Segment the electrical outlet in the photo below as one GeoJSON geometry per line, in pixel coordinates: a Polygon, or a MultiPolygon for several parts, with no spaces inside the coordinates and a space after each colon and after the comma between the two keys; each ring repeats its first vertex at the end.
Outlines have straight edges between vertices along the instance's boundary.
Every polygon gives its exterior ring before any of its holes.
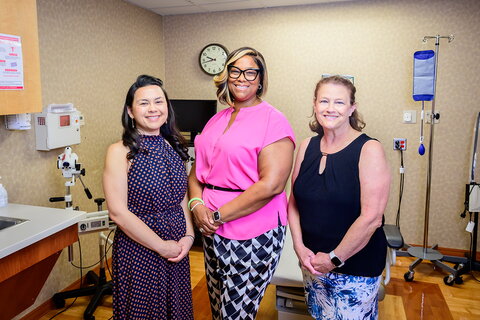
{"type": "MultiPolygon", "coordinates": [[[[431,111],[426,111],[425,114],[425,119],[424,117],[425,123],[430,124],[432,116],[431,115],[431,111]]],[[[439,123],[440,116],[440,112],[438,111],[435,112],[436,116],[434,122],[435,124],[439,123]]]]}
{"type": "Polygon", "coordinates": [[[405,151],[407,146],[407,139],[405,138],[394,138],[393,141],[393,150],[400,150],[405,151]]]}

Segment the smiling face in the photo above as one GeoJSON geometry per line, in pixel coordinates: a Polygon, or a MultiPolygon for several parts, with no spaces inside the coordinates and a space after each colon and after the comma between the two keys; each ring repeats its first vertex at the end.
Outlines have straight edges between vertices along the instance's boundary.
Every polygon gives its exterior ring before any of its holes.
{"type": "Polygon", "coordinates": [[[321,85],[317,91],[314,101],[314,108],[315,116],[319,124],[326,130],[335,130],[341,128],[346,128],[350,125],[349,118],[356,108],[356,104],[351,105],[350,100],[351,93],[349,89],[342,84],[332,83],[326,83],[321,85]]]}
{"type": "Polygon", "coordinates": [[[166,122],[168,115],[168,107],[166,98],[164,92],[159,86],[153,85],[138,88],[134,95],[132,106],[128,108],[128,115],[135,120],[136,127],[140,134],[149,135],[160,135],[160,127],[166,122]]]}
{"type": "MultiPolygon", "coordinates": [[[[254,80],[250,81],[246,80],[245,73],[243,73],[236,79],[229,76],[228,79],[228,88],[231,94],[234,98],[234,103],[236,107],[245,107],[252,106],[257,104],[261,101],[257,96],[257,90],[259,89],[260,79],[260,74],[254,80]]],[[[232,64],[234,70],[238,73],[238,70],[243,71],[249,69],[259,69],[259,67],[252,57],[247,54],[232,64]]],[[[247,78],[251,78],[248,75],[247,78]]]]}

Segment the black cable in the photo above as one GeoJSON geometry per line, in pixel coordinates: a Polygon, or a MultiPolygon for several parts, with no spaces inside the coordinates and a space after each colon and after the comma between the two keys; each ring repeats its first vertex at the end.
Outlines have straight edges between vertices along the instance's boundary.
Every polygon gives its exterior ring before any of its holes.
{"type": "MultiPolygon", "coordinates": [[[[473,186],[472,188],[469,188],[468,197],[467,195],[464,204],[464,211],[459,215],[463,218],[465,218],[467,212],[469,212],[469,199],[471,194],[473,190],[474,189],[474,185],[470,184],[468,185],[473,186]]],[[[470,219],[471,221],[471,218],[470,219]]]]}
{"type": "MultiPolygon", "coordinates": [[[[473,236],[472,232],[468,232],[470,233],[470,244],[469,248],[468,267],[470,271],[471,272],[467,272],[473,277],[473,279],[480,283],[480,279],[478,279],[474,274],[474,267],[473,261],[476,260],[476,252],[473,252],[473,236]]],[[[472,222],[472,212],[469,211],[469,199],[475,185],[469,184],[472,186],[469,190],[464,203],[464,211],[459,215],[463,218],[465,218],[467,211],[469,214],[469,222],[472,222]]],[[[474,227],[477,228],[477,226],[474,227]]]]}
{"type": "Polygon", "coordinates": [[[400,149],[401,162],[400,165],[400,176],[399,197],[397,213],[396,218],[396,225],[400,230],[400,217],[401,205],[403,196],[404,188],[404,184],[405,180],[404,175],[404,167],[403,150],[400,149]]]}
{"type": "MultiPolygon", "coordinates": [[[[58,312],[50,318],[49,319],[49,320],[53,319],[67,310],[73,306],[76,301],[78,297],[75,297],[75,298],[70,304],[62,310],[58,312]]],[[[77,235],[77,239],[79,248],[80,262],[80,266],[82,266],[83,262],[82,258],[82,254],[81,247],[80,239],[77,235]]],[[[83,280],[83,276],[82,267],[79,268],[80,272],[80,288],[82,288],[83,280]]]]}
{"type": "MultiPolygon", "coordinates": [[[[473,270],[473,254],[475,254],[473,251],[473,235],[470,231],[470,238],[469,255],[470,255],[468,260],[469,266],[469,270],[473,270]]],[[[469,212],[470,217],[469,220],[471,223],[472,219],[472,214],[473,213],[469,212]]]]}
{"type": "MultiPolygon", "coordinates": [[[[110,247],[107,247],[107,242],[106,242],[104,253],[105,254],[101,257],[100,257],[99,261],[96,262],[88,266],[83,267],[75,265],[73,262],[70,262],[72,266],[76,267],[74,268],[89,269],[95,266],[101,262],[101,260],[105,258],[106,261],[107,254],[110,249],[112,246],[111,244],[110,247]]],[[[113,231],[114,230],[111,230],[108,235],[107,238],[107,240],[108,241],[108,238],[113,231]]]]}
{"type": "Polygon", "coordinates": [[[76,268],[81,269],[89,269],[95,266],[101,262],[101,259],[105,258],[102,256],[99,261],[96,262],[88,266],[86,266],[84,267],[75,265],[73,262],[70,262],[71,265],[76,268]]]}
{"type": "MultiPolygon", "coordinates": [[[[470,239],[471,237],[470,246],[469,252],[470,250],[470,256],[468,261],[469,263],[469,268],[470,272],[469,273],[473,278],[475,280],[480,283],[480,279],[477,278],[474,273],[474,268],[473,259],[474,261],[473,255],[475,255],[476,255],[476,252],[473,252],[473,235],[474,234],[470,233],[470,239]]],[[[470,222],[472,214],[470,211],[470,222]]],[[[476,260],[476,256],[475,256],[475,260],[476,260]]]]}

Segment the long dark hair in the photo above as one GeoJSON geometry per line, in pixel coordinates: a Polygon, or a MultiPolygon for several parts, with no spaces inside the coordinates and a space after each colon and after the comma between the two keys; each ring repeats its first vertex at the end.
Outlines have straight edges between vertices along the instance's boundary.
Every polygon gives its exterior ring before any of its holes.
{"type": "Polygon", "coordinates": [[[176,127],[175,116],[174,112],[166,91],[163,87],[163,83],[160,79],[147,75],[140,75],[128,90],[125,101],[122,117],[122,125],[124,129],[122,137],[123,144],[131,150],[127,155],[127,159],[133,159],[140,149],[140,135],[138,131],[135,127],[135,120],[130,117],[127,109],[132,107],[135,93],[138,89],[146,86],[153,85],[159,86],[162,90],[165,96],[168,107],[168,116],[166,122],[161,126],[160,131],[161,135],[165,138],[185,162],[189,158],[185,140],[176,127]]]}

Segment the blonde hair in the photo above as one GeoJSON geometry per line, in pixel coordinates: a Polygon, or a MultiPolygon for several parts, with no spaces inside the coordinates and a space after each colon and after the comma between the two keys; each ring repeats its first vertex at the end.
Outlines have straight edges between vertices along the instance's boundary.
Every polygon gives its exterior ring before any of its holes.
{"type": "Polygon", "coordinates": [[[215,86],[217,87],[217,97],[220,103],[228,105],[233,106],[234,102],[234,98],[231,94],[228,88],[228,72],[229,67],[235,63],[236,61],[245,56],[251,56],[260,69],[259,73],[260,81],[259,83],[261,87],[258,89],[256,94],[258,98],[262,97],[266,93],[268,85],[268,77],[265,60],[262,54],[256,50],[250,47],[242,47],[233,51],[228,55],[226,65],[224,69],[221,73],[217,75],[213,78],[215,86]]]}
{"type": "MultiPolygon", "coordinates": [[[[350,80],[338,75],[334,75],[326,78],[321,79],[316,85],[314,93],[314,99],[317,100],[317,94],[322,85],[329,83],[332,83],[342,85],[350,91],[350,104],[353,105],[356,103],[355,98],[356,88],[350,80]]],[[[349,118],[349,122],[352,128],[360,132],[366,125],[361,116],[359,112],[355,109],[351,116],[349,118]]],[[[313,118],[309,125],[310,129],[318,134],[323,136],[323,128],[318,122],[313,111],[313,118]]]]}

